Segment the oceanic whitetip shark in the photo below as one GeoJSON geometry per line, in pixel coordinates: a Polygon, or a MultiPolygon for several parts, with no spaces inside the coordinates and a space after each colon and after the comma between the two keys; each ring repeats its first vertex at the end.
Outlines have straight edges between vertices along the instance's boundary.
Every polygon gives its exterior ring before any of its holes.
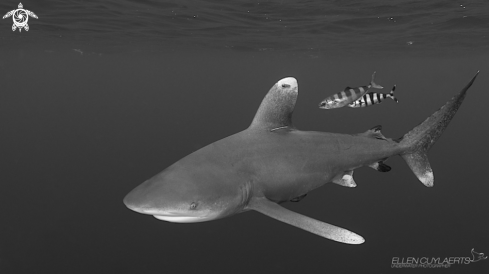
{"type": "Polygon", "coordinates": [[[427,152],[450,122],[464,99],[466,92],[476,78],[477,73],[466,87],[426,120],[399,139],[386,138],[380,133],[380,125],[360,134],[343,134],[297,130],[292,123],[292,115],[298,94],[298,85],[296,79],[291,77],[282,79],[273,86],[263,100],[250,126],[245,130],[215,142],[196,151],[180,160],[132,190],[124,199],[125,206],[137,212],[152,215],[158,219],[173,222],[184,223],[208,221],[226,217],[250,210],[254,210],[281,221],[331,240],[351,244],[359,244],[364,242],[364,238],[348,230],[316,220],[289,210],[278,204],[290,201],[298,201],[311,191],[329,182],[348,187],[356,186],[352,176],[354,169],[364,166],[368,166],[381,171],[390,171],[389,167],[382,162],[394,155],[400,155],[423,184],[429,187],[433,186],[434,178],[427,156],[427,152]]]}

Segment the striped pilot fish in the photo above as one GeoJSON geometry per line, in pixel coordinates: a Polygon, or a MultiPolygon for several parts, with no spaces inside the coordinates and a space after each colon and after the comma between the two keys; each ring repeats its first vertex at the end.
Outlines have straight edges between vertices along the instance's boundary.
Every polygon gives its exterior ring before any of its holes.
{"type": "Polygon", "coordinates": [[[398,103],[398,99],[394,97],[394,93],[396,86],[395,84],[389,94],[371,92],[366,94],[356,101],[348,105],[348,106],[352,108],[365,107],[380,103],[387,98],[391,98],[393,100],[397,103],[398,103]]]}
{"type": "Polygon", "coordinates": [[[383,87],[379,85],[374,82],[375,72],[372,74],[372,78],[370,84],[366,86],[362,86],[354,88],[347,87],[342,91],[326,98],[319,104],[319,108],[326,109],[331,109],[340,108],[348,105],[353,103],[366,94],[370,88],[382,89],[383,87]]]}

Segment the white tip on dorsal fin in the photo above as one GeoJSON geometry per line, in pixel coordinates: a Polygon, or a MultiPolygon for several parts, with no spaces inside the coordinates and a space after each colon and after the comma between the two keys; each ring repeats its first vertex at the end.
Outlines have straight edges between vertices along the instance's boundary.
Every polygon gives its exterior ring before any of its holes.
{"type": "Polygon", "coordinates": [[[263,100],[249,128],[261,128],[270,130],[281,127],[292,127],[292,115],[298,94],[298,85],[296,79],[292,77],[288,77],[280,80],[271,88],[263,100]]]}

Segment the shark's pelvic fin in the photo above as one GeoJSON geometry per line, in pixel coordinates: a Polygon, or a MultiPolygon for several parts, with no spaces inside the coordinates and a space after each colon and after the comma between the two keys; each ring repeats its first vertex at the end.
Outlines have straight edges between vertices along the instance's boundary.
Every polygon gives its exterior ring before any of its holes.
{"type": "Polygon", "coordinates": [[[333,178],[332,182],[339,185],[347,187],[355,187],[357,186],[352,176],[353,176],[353,170],[350,170],[338,175],[333,178]]]}
{"type": "Polygon", "coordinates": [[[434,186],[434,176],[427,156],[427,152],[440,136],[453,118],[464,99],[467,91],[471,87],[479,72],[479,70],[472,79],[462,90],[443,106],[423,122],[399,139],[397,140],[404,149],[401,155],[411,169],[418,178],[425,186],[430,187],[434,186]]]}
{"type": "Polygon", "coordinates": [[[263,100],[249,128],[261,128],[267,130],[271,130],[283,127],[292,127],[292,115],[298,94],[298,85],[296,79],[292,77],[288,77],[280,80],[271,88],[263,100]]]}
{"type": "Polygon", "coordinates": [[[270,217],[310,232],[325,238],[343,243],[352,244],[360,244],[364,242],[364,238],[357,234],[348,230],[329,224],[308,217],[289,210],[263,197],[261,198],[253,198],[248,205],[249,208],[259,212],[270,217]]]}

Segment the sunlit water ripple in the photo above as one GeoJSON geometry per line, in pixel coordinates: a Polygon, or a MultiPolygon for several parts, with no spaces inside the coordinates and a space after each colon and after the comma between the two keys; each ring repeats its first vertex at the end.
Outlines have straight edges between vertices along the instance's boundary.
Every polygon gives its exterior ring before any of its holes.
{"type": "MultiPolygon", "coordinates": [[[[383,51],[399,52],[403,50],[436,52],[483,51],[488,50],[489,5],[483,1],[404,1],[258,1],[156,1],[152,0],[138,1],[123,0],[93,1],[58,1],[41,0],[24,3],[24,8],[36,13],[40,19],[30,19],[31,31],[20,33],[11,31],[12,20],[4,18],[0,32],[0,48],[38,47],[42,45],[44,49],[75,48],[112,52],[148,49],[156,50],[174,47],[206,47],[218,49],[232,49],[242,51],[307,51],[321,53],[337,50],[374,52],[383,51]]],[[[7,12],[15,8],[17,4],[1,2],[0,11],[7,12]]]]}

